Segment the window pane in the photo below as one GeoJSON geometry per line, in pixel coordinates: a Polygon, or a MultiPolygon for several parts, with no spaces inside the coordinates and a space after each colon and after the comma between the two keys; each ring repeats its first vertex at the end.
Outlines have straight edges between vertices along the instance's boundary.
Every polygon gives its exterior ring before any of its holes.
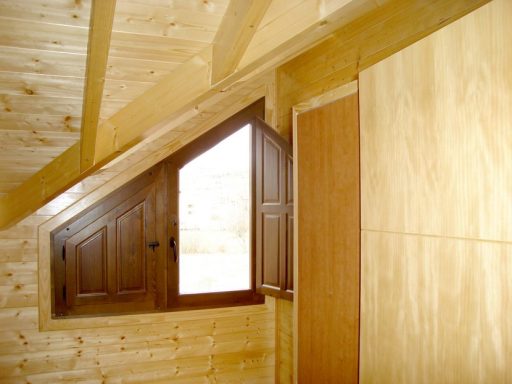
{"type": "Polygon", "coordinates": [[[216,292],[250,289],[250,126],[247,125],[189,163],[182,168],[179,173],[180,259],[180,275],[179,290],[181,294],[216,292]]]}

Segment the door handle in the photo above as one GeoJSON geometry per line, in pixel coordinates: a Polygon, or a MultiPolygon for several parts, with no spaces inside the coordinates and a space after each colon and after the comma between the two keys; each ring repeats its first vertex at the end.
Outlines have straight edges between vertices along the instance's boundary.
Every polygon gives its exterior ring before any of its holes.
{"type": "Polygon", "coordinates": [[[174,258],[174,262],[177,263],[178,260],[177,249],[176,250],[177,245],[176,241],[174,237],[171,237],[169,241],[169,244],[173,251],[174,258]]]}

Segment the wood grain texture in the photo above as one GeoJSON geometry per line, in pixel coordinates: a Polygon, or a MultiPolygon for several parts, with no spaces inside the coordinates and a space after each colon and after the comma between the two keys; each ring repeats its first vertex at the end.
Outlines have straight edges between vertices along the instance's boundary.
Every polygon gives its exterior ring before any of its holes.
{"type": "Polygon", "coordinates": [[[286,82],[287,86],[278,91],[277,99],[280,104],[277,129],[281,132],[290,132],[292,124],[291,108],[298,103],[324,93],[356,79],[359,72],[459,18],[489,1],[490,0],[445,0],[423,1],[393,0],[387,1],[371,2],[359,18],[349,20],[321,43],[280,67],[277,76],[277,82],[286,82]]]}
{"type": "Polygon", "coordinates": [[[40,202],[48,202],[60,192],[63,185],[71,186],[67,180],[80,174],[79,155],[79,144],[77,143],[68,149],[60,156],[54,159],[49,165],[32,175],[17,189],[16,195],[10,194],[0,197],[0,215],[1,221],[7,220],[15,217],[20,218],[26,216],[28,212],[33,212],[41,206],[40,202]]]}
{"type": "MultiPolygon", "coordinates": [[[[134,59],[148,61],[162,60],[172,64],[183,63],[170,74],[161,72],[163,79],[127,104],[120,100],[109,100],[103,112],[110,117],[102,122],[98,128],[97,151],[93,169],[97,169],[132,147],[144,141],[156,130],[155,126],[170,120],[183,119],[196,113],[198,105],[215,100],[223,100],[222,94],[259,76],[266,71],[274,68],[339,27],[360,16],[376,6],[373,1],[364,0],[362,4],[341,0],[329,2],[325,7],[316,7],[310,16],[296,18],[293,29],[283,34],[279,19],[284,22],[289,19],[288,13],[284,12],[274,19],[271,26],[257,31],[255,36],[264,34],[265,39],[279,38],[279,43],[262,49],[256,47],[247,49],[252,52],[234,73],[213,87],[209,85],[211,53],[207,43],[186,41],[170,37],[127,33],[114,31],[111,38],[110,57],[134,59]]],[[[59,46],[53,51],[83,55],[84,51],[79,45],[84,33],[82,27],[43,23],[25,19],[17,27],[32,26],[40,32],[29,31],[22,43],[15,47],[16,35],[7,33],[5,40],[10,47],[25,50],[48,50],[53,45],[59,46]],[[51,34],[63,34],[69,32],[62,40],[50,40],[51,34]]],[[[76,104],[69,103],[53,105],[42,103],[36,104],[41,112],[51,111],[55,114],[77,117],[76,104]]],[[[66,184],[80,181],[85,175],[78,174],[73,180],[68,180],[66,184]]],[[[16,104],[17,108],[29,105],[25,99],[16,104]]],[[[311,7],[299,7],[305,13],[311,12],[311,7]]],[[[12,26],[18,20],[6,18],[12,26]]],[[[10,190],[11,196],[17,196],[16,190],[10,190]]],[[[9,99],[23,96],[9,95],[9,99]]],[[[5,222],[10,222],[12,218],[4,218],[5,222]]],[[[14,60],[9,60],[8,65],[14,60]]]]}
{"type": "Polygon", "coordinates": [[[508,364],[512,355],[512,339],[509,309],[512,290],[509,276],[511,268],[510,198],[512,191],[510,162],[512,143],[511,131],[512,77],[508,69],[512,62],[512,50],[505,37],[512,32],[508,17],[512,12],[510,1],[496,0],[360,74],[362,226],[361,361],[361,383],[507,383],[512,380],[508,364]]]}
{"type": "Polygon", "coordinates": [[[80,166],[82,171],[84,171],[93,165],[96,141],[96,136],[100,113],[101,104],[103,93],[110,44],[110,40],[116,4],[116,0],[91,1],[92,2],[88,41],[88,48],[82,112],[81,134],[80,147],[80,166]]]}
{"type": "Polygon", "coordinates": [[[213,41],[211,83],[214,84],[225,78],[234,71],[257,30],[258,27],[268,8],[272,0],[263,0],[248,2],[244,0],[231,0],[213,41]]]}
{"type": "Polygon", "coordinates": [[[298,173],[297,213],[298,238],[297,253],[298,271],[297,288],[298,364],[297,381],[305,383],[354,383],[358,383],[359,309],[360,218],[359,203],[359,143],[358,98],[356,93],[335,102],[299,115],[296,132],[296,158],[298,173]]]}
{"type": "Polygon", "coordinates": [[[276,299],[276,383],[283,384],[293,384],[293,338],[294,331],[293,324],[293,302],[281,299],[276,299]]]}
{"type": "Polygon", "coordinates": [[[512,169],[510,160],[512,156],[512,50],[506,36],[512,35],[512,26],[507,20],[507,15],[512,15],[512,2],[499,0],[488,5],[369,69],[361,73],[362,181],[362,228],[368,229],[494,240],[512,241],[512,169]]]}
{"type": "Polygon", "coordinates": [[[512,321],[508,313],[512,296],[512,283],[509,277],[512,272],[512,244],[374,232],[363,230],[362,235],[361,347],[361,383],[509,383],[512,379],[508,363],[512,356],[512,321]]]}

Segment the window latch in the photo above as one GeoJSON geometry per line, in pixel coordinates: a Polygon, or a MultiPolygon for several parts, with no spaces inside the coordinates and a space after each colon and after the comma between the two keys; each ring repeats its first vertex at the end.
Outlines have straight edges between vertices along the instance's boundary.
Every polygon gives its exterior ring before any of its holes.
{"type": "Polygon", "coordinates": [[[177,247],[176,241],[174,237],[171,237],[169,241],[169,244],[173,251],[174,260],[175,264],[178,260],[177,252],[176,245],[177,247]]]}
{"type": "Polygon", "coordinates": [[[148,247],[149,247],[154,251],[156,247],[158,247],[160,245],[158,241],[153,241],[148,243],[148,247]]]}

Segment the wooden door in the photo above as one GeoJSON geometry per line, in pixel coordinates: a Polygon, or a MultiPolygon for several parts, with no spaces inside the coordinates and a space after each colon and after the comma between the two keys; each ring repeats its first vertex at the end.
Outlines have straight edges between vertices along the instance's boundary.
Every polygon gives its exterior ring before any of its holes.
{"type": "Polygon", "coordinates": [[[359,143],[358,96],[354,94],[328,105],[298,115],[296,134],[298,178],[298,240],[298,288],[296,286],[298,311],[298,383],[358,383],[360,238],[359,167],[359,143]]]}

